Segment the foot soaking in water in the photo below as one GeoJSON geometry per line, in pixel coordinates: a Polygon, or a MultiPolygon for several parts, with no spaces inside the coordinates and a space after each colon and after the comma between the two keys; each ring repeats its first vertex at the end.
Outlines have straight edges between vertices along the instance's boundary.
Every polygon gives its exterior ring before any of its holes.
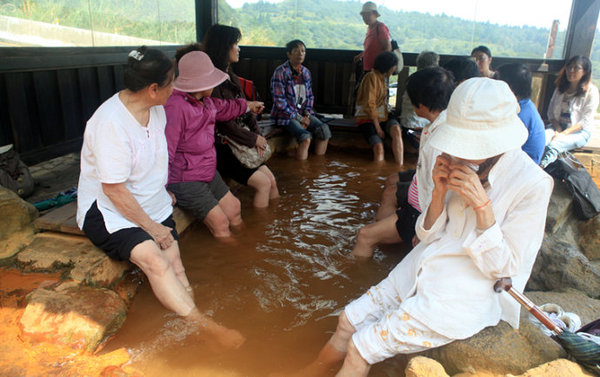
{"type": "MultiPolygon", "coordinates": [[[[394,163],[378,164],[368,161],[368,150],[362,155],[335,152],[301,163],[289,157],[278,156],[268,161],[281,187],[281,197],[277,205],[264,209],[252,208],[252,190],[245,188],[236,193],[243,204],[242,211],[247,227],[243,233],[236,236],[237,245],[228,245],[215,240],[201,223],[196,223],[182,235],[180,242],[182,259],[195,294],[195,301],[200,311],[227,327],[237,329],[247,341],[236,351],[225,351],[209,341],[200,342],[188,335],[194,331],[156,302],[147,283],[141,287],[129,312],[127,320],[114,339],[107,344],[103,352],[125,347],[131,351],[133,366],[148,376],[236,376],[264,377],[275,371],[296,371],[312,359],[335,327],[337,314],[350,301],[386,276],[407,251],[407,246],[395,245],[376,250],[373,260],[358,262],[349,257],[358,227],[374,219],[385,178],[397,169],[394,163]]],[[[373,370],[371,376],[383,376],[402,369],[394,363],[384,363],[373,370]]]]}

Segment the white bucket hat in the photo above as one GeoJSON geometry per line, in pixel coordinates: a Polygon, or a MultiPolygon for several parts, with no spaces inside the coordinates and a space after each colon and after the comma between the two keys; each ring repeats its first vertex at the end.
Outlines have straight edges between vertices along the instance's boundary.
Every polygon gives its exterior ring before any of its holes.
{"type": "Polygon", "coordinates": [[[486,159],[520,147],[524,144],[527,138],[527,130],[518,116],[519,107],[515,96],[504,81],[478,77],[469,79],[458,85],[451,97],[447,109],[445,122],[440,124],[429,140],[431,146],[450,155],[460,158],[470,160],[486,159]]]}
{"type": "Polygon", "coordinates": [[[365,3],[364,3],[362,7],[362,9],[360,13],[361,14],[373,12],[375,13],[378,18],[380,15],[377,9],[377,5],[373,2],[369,1],[365,3]]]}

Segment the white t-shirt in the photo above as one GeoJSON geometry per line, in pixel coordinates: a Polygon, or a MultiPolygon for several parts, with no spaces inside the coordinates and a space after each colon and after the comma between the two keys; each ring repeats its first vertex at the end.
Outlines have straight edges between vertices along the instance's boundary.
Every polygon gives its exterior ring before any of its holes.
{"type": "Polygon", "coordinates": [[[172,213],[171,199],[165,188],[168,174],[168,153],[165,135],[166,116],[163,106],[151,107],[148,127],[141,126],[121,101],[118,92],[102,104],[87,122],[81,154],[81,169],[78,188],[78,199],[77,220],[78,226],[82,229],[86,214],[95,200],[98,208],[103,215],[108,232],[113,233],[121,229],[139,226],[124,217],[103,192],[102,183],[124,183],[136,200],[153,221],[162,222],[172,213]]]}

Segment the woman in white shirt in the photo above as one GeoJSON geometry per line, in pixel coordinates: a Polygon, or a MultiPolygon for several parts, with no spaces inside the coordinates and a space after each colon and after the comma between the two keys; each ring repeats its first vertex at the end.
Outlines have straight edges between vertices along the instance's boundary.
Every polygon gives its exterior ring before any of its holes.
{"type": "Polygon", "coordinates": [[[384,280],[347,306],[341,313],[336,331],[314,362],[301,371],[298,375],[320,376],[343,359],[343,366],[336,376],[367,376],[371,365],[400,353],[414,353],[470,337],[488,326],[495,326],[502,318],[517,329],[519,320],[519,306],[517,302],[492,290],[497,278],[511,276],[517,289],[523,289],[528,279],[543,237],[547,206],[552,189],[552,180],[520,148],[528,135],[517,115],[518,109],[517,101],[506,83],[486,78],[472,78],[458,86],[451,97],[444,122],[430,138],[431,146],[443,152],[437,159],[432,172],[434,184],[431,203],[417,220],[416,231],[421,241],[384,280]]]}
{"type": "Polygon", "coordinates": [[[584,146],[588,141],[594,126],[594,117],[599,104],[599,96],[598,89],[591,81],[592,67],[591,62],[586,56],[575,56],[570,58],[559,73],[556,82],[556,88],[551,99],[547,114],[553,128],[546,131],[547,146],[540,164],[544,168],[557,159],[560,153],[584,146]]]}
{"type": "Polygon", "coordinates": [[[77,221],[79,226],[96,246],[102,249],[110,257],[117,260],[128,260],[135,264],[145,273],[156,296],[163,305],[186,319],[225,346],[237,347],[243,343],[244,337],[236,331],[225,328],[199,312],[194,303],[192,289],[186,275],[180,256],[175,225],[172,216],[172,198],[166,190],[168,166],[168,154],[165,133],[166,118],[163,106],[171,94],[173,88],[174,70],[172,62],[162,51],[143,47],[130,52],[124,71],[123,82],[125,89],[115,94],[101,105],[87,122],[81,154],[81,171],[79,180],[77,221]]]}

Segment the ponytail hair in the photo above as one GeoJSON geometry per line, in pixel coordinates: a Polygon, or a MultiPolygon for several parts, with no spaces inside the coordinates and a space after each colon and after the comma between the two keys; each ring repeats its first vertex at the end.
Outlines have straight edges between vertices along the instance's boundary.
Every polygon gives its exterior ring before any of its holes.
{"type": "Polygon", "coordinates": [[[162,87],[168,85],[173,79],[174,66],[172,60],[167,57],[162,51],[142,46],[130,52],[124,68],[124,72],[123,81],[125,88],[133,92],[137,92],[155,83],[162,87]]]}

